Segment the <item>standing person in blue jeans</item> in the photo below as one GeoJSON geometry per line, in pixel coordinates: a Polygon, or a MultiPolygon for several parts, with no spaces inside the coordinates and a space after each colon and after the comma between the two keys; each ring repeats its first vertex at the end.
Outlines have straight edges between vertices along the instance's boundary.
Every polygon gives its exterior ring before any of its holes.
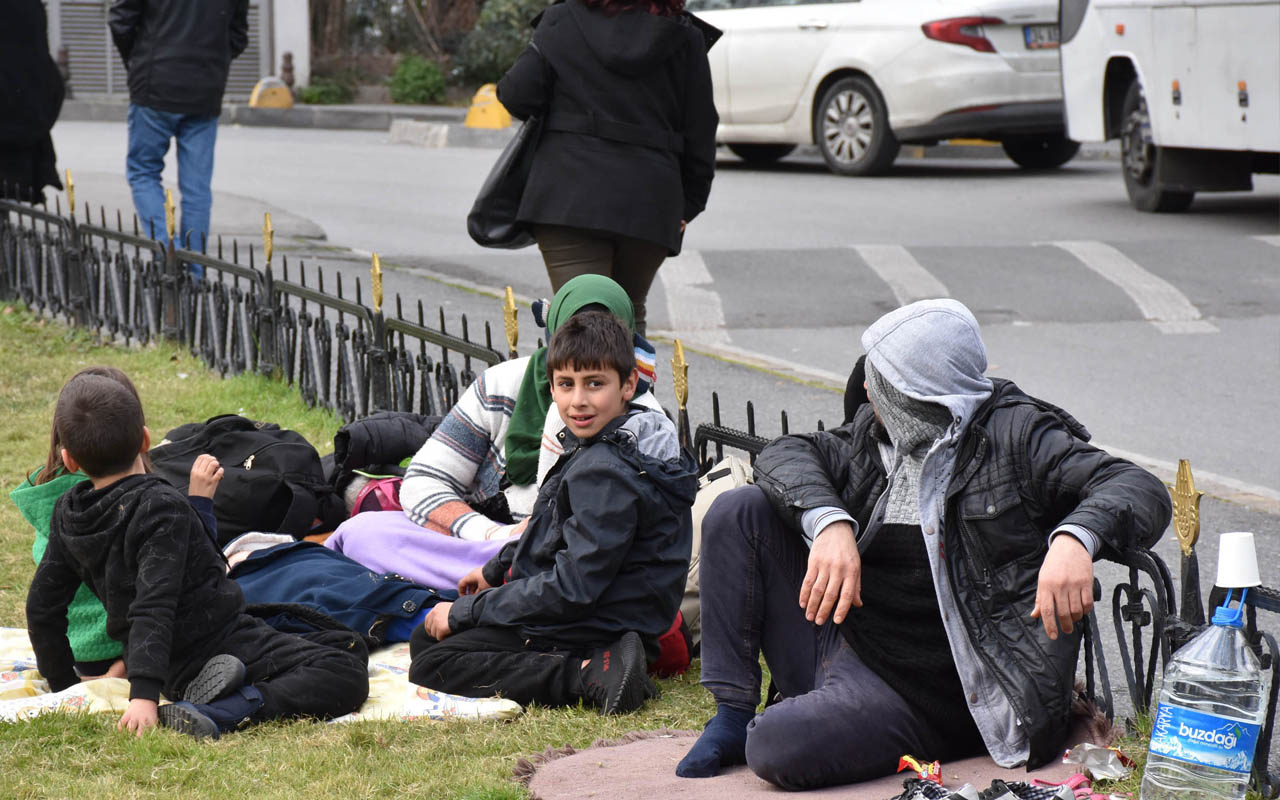
{"type": "Polygon", "coordinates": [[[175,245],[202,250],[208,237],[212,201],[211,182],[218,120],[231,61],[242,53],[248,44],[248,0],[114,0],[108,17],[112,38],[127,67],[131,103],[128,115],[129,140],[126,171],[143,235],[161,239],[165,230],[164,193],[161,178],[170,141],[176,138],[181,206],[180,239],[175,245]]]}

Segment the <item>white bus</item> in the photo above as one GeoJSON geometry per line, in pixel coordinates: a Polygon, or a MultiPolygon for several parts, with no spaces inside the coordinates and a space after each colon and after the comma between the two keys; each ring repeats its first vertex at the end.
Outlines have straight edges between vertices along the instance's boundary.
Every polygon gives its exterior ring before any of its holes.
{"type": "Polygon", "coordinates": [[[1251,190],[1253,172],[1280,172],[1280,0],[1061,0],[1060,19],[1062,76],[1069,138],[1093,143],[1120,138],[1124,181],[1132,206],[1143,211],[1182,211],[1190,206],[1195,192],[1251,190]]]}

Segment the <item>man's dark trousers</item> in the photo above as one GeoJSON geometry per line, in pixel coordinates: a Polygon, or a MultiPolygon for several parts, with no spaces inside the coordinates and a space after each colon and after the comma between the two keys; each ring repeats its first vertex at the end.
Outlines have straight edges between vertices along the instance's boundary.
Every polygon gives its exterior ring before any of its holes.
{"type": "Polygon", "coordinates": [[[809,553],[798,533],[785,527],[758,486],[746,486],[725,493],[714,503],[703,521],[701,558],[702,682],[719,703],[751,710],[759,704],[761,688],[759,655],[763,652],[773,680],[784,699],[762,711],[749,725],[746,752],[749,767],[759,776],[785,789],[797,790],[856,782],[894,773],[902,754],[943,760],[975,754],[957,751],[924,716],[860,661],[834,622],[819,626],[807,621],[798,601],[809,553]]]}
{"type": "Polygon", "coordinates": [[[533,702],[552,707],[576,705],[583,692],[581,664],[590,655],[556,648],[553,643],[541,643],[527,640],[517,628],[483,626],[467,630],[438,641],[428,635],[422,625],[416,627],[410,639],[411,659],[409,679],[412,683],[440,691],[470,697],[488,697],[499,695],[522,704],[533,702]]]}

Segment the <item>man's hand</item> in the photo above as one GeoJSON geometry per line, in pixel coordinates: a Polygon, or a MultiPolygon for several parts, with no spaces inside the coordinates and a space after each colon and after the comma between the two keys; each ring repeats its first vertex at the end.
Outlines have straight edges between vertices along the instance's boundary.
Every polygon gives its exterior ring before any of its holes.
{"type": "Polygon", "coordinates": [[[860,588],[861,564],[852,526],[845,520],[831,524],[822,530],[815,540],[809,555],[807,571],[799,594],[799,605],[805,609],[806,619],[822,626],[830,616],[838,625],[843,622],[851,606],[861,606],[860,588]]]}
{"type": "Polygon", "coordinates": [[[216,457],[206,453],[198,456],[194,462],[190,473],[188,495],[212,499],[220,482],[224,475],[224,471],[216,457]]]}
{"type": "Polygon", "coordinates": [[[1081,542],[1067,532],[1054,536],[1040,571],[1035,606],[1031,616],[1042,621],[1046,635],[1052,640],[1057,638],[1059,629],[1066,633],[1072,633],[1074,624],[1091,611],[1093,606],[1093,565],[1091,556],[1081,542]]]}
{"type": "Polygon", "coordinates": [[[157,725],[157,702],[141,698],[135,698],[129,702],[128,706],[118,723],[118,730],[127,730],[133,732],[138,736],[142,736],[145,730],[157,725]]]}
{"type": "Polygon", "coordinates": [[[474,594],[486,589],[492,588],[485,579],[481,567],[475,567],[464,576],[458,583],[458,591],[460,595],[467,595],[474,594]]]}
{"type": "Polygon", "coordinates": [[[448,620],[449,613],[453,604],[452,602],[442,602],[436,604],[429,612],[424,621],[424,627],[428,635],[440,642],[452,634],[448,620]]]}

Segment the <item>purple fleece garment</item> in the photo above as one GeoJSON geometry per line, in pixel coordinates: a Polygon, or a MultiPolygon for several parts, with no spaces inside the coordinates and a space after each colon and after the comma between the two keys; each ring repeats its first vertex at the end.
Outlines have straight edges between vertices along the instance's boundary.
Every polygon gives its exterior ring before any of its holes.
{"type": "Polygon", "coordinates": [[[429,531],[413,522],[401,511],[371,511],[358,514],[341,524],[324,545],[341,553],[374,571],[395,573],[411,581],[436,590],[456,589],[459,580],[472,569],[485,563],[512,539],[501,539],[489,541],[471,541],[429,531]]]}

